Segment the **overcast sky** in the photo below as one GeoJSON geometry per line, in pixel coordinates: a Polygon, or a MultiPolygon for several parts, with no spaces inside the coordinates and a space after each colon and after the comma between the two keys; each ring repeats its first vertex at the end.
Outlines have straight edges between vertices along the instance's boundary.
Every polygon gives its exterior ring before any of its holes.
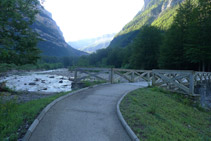
{"type": "Polygon", "coordinates": [[[66,41],[73,41],[90,38],[97,37],[106,34],[119,32],[123,27],[126,24],[140,11],[143,5],[143,0],[46,0],[44,6],[48,11],[52,13],[53,18],[62,31],[66,41]]]}

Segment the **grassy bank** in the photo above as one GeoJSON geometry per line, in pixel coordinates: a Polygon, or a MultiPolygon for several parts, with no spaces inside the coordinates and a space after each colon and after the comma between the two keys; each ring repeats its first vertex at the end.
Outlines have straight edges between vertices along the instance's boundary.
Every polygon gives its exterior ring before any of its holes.
{"type": "Polygon", "coordinates": [[[125,119],[129,125],[139,138],[141,140],[211,140],[211,112],[205,111],[197,106],[193,101],[188,98],[184,96],[172,93],[166,92],[157,88],[146,88],[144,89],[140,89],[132,92],[125,97],[122,102],[120,106],[121,111],[125,119]]]}
{"type": "Polygon", "coordinates": [[[5,103],[4,101],[0,99],[0,140],[16,140],[19,138],[23,137],[27,130],[34,120],[45,106],[46,106],[51,102],[59,97],[69,93],[71,92],[66,92],[64,93],[60,93],[56,95],[41,99],[37,100],[35,100],[25,103],[18,103],[14,100],[9,101],[5,103]]]}

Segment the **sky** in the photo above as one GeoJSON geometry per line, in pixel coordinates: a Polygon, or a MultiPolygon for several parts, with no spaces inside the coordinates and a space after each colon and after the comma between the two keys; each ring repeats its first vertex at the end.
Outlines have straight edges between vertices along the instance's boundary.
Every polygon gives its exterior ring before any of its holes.
{"type": "Polygon", "coordinates": [[[103,34],[117,33],[130,21],[134,18],[134,17],[141,9],[143,5],[143,0],[45,0],[44,6],[48,11],[52,13],[53,18],[62,31],[66,41],[74,41],[102,36],[103,34]]]}

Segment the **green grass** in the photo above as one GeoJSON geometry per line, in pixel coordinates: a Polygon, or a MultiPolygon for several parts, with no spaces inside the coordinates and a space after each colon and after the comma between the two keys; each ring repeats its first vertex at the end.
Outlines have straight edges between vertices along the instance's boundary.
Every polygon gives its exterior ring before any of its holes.
{"type": "Polygon", "coordinates": [[[139,89],[130,93],[125,97],[120,105],[121,111],[125,119],[129,125],[139,138],[141,140],[182,140],[180,141],[187,140],[211,140],[211,111],[206,111],[197,106],[197,104],[188,98],[182,95],[172,93],[161,90],[157,88],[146,88],[144,89],[139,89]]]}
{"type": "Polygon", "coordinates": [[[6,102],[2,102],[4,101],[0,99],[0,140],[16,140],[25,134],[27,130],[26,125],[30,126],[34,120],[45,106],[46,106],[51,102],[59,97],[69,93],[71,92],[63,92],[65,93],[60,93],[56,95],[41,99],[37,100],[35,100],[25,103],[18,103],[14,100],[13,100],[6,102]]]}

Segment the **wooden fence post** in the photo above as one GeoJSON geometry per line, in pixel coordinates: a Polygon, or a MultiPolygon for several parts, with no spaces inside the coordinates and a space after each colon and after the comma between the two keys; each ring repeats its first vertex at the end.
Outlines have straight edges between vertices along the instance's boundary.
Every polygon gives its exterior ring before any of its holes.
{"type": "Polygon", "coordinates": [[[152,86],[155,86],[155,74],[153,70],[152,73],[152,86]]]}
{"type": "Polygon", "coordinates": [[[135,71],[132,71],[131,80],[131,82],[134,82],[135,81],[134,72],[135,71]]]}
{"type": "Polygon", "coordinates": [[[147,73],[147,78],[148,86],[150,86],[150,72],[147,73]]]}
{"type": "Polygon", "coordinates": [[[114,75],[113,77],[114,73],[114,70],[115,69],[111,68],[110,73],[110,81],[112,85],[113,83],[113,79],[114,75]]]}
{"type": "Polygon", "coordinates": [[[74,83],[77,83],[77,69],[75,69],[74,78],[74,83]]]}
{"type": "Polygon", "coordinates": [[[190,95],[194,95],[194,78],[195,72],[193,70],[190,74],[189,81],[189,93],[190,95]]]}

